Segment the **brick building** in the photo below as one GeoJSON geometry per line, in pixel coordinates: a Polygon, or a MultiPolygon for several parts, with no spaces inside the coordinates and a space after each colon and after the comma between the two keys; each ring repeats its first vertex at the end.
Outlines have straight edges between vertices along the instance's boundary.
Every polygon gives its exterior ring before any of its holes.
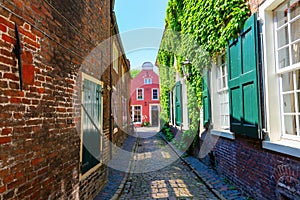
{"type": "MultiPolygon", "coordinates": [[[[110,140],[117,144],[121,144],[124,132],[119,131],[113,137],[114,121],[111,105],[112,88],[122,87],[124,100],[128,99],[126,92],[130,89],[123,84],[130,80],[124,76],[129,69],[129,63],[125,57],[119,37],[110,37],[118,32],[113,12],[113,1],[67,0],[42,1],[32,0],[16,0],[10,1],[0,0],[0,119],[0,199],[92,199],[107,182],[107,168],[106,164],[110,155],[110,140]],[[124,80],[122,86],[116,86],[120,79],[124,80]]],[[[126,119],[122,113],[116,113],[117,117],[126,119]]],[[[125,127],[128,122],[122,122],[125,127]]]]}
{"type": "Polygon", "coordinates": [[[159,89],[159,78],[157,74],[153,70],[154,67],[152,63],[148,62],[143,63],[141,72],[134,78],[132,79],[131,84],[131,97],[130,101],[131,109],[131,118],[135,126],[147,125],[149,122],[151,126],[159,126],[159,114],[160,110],[159,89]]]}
{"type": "MultiPolygon", "coordinates": [[[[208,72],[203,74],[203,115],[201,115],[201,125],[206,124],[207,130],[201,135],[202,143],[199,156],[205,162],[213,166],[220,173],[254,199],[300,199],[300,167],[299,101],[300,37],[300,0],[249,0],[248,4],[251,10],[251,15],[244,24],[243,29],[237,38],[232,39],[224,53],[217,58],[208,72]],[[207,152],[210,147],[211,150],[207,157],[207,152]]],[[[180,125],[189,129],[187,108],[185,102],[189,100],[186,95],[186,79],[177,72],[176,80],[177,82],[170,94],[170,124],[180,130],[180,125]]]]}
{"type": "Polygon", "coordinates": [[[300,24],[299,15],[300,5],[299,1],[283,1],[268,0],[266,1],[248,1],[251,7],[252,15],[245,23],[240,36],[235,40],[229,43],[226,53],[219,58],[208,74],[209,104],[204,105],[204,121],[210,121],[210,132],[215,138],[216,145],[212,151],[213,163],[218,171],[223,174],[234,183],[244,189],[245,192],[256,199],[300,199],[300,136],[297,122],[299,117],[298,111],[297,84],[299,80],[299,55],[300,24]]]}

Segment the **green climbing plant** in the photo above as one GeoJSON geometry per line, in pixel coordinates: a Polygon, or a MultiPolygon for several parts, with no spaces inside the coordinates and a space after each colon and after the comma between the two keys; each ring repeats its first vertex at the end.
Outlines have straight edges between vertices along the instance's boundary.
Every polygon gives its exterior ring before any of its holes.
{"type": "MultiPolygon", "coordinates": [[[[160,95],[162,110],[161,118],[165,122],[169,122],[169,94],[175,84],[176,72],[181,74],[181,63],[186,57],[192,62],[191,71],[191,75],[187,85],[188,107],[190,124],[189,131],[182,133],[182,138],[194,138],[198,131],[200,106],[202,106],[202,69],[210,67],[212,63],[217,57],[221,53],[225,50],[229,40],[238,36],[244,22],[250,16],[250,10],[245,0],[169,0],[166,12],[165,29],[158,53],[157,60],[159,68],[161,91],[160,95]]],[[[181,143],[182,148],[186,147],[184,143],[181,143]]]]}

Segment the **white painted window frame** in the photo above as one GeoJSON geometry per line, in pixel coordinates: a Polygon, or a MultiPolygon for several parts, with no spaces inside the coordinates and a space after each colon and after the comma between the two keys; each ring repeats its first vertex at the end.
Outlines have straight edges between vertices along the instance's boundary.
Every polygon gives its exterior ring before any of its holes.
{"type": "Polygon", "coordinates": [[[152,96],[152,100],[159,100],[159,89],[157,88],[152,88],[152,96]],[[153,95],[154,97],[153,93],[155,89],[157,92],[157,98],[154,98],[153,95]]]}
{"type": "Polygon", "coordinates": [[[300,158],[300,138],[294,137],[287,137],[283,132],[282,119],[283,115],[282,110],[282,98],[280,98],[281,94],[281,82],[278,74],[282,74],[288,70],[294,69],[292,65],[292,69],[287,67],[279,70],[277,66],[278,61],[277,60],[276,43],[278,43],[273,40],[276,38],[274,20],[274,15],[273,11],[280,5],[286,1],[282,0],[266,0],[259,8],[259,19],[261,19],[262,24],[263,46],[263,51],[264,59],[263,57],[265,80],[265,87],[266,109],[266,128],[265,132],[268,133],[268,139],[263,141],[263,148],[293,156],[300,158]]]}
{"type": "Polygon", "coordinates": [[[139,100],[144,100],[144,88],[137,88],[136,91],[136,99],[139,100]],[[138,98],[138,91],[141,90],[142,90],[142,98],[138,98]]]}
{"type": "Polygon", "coordinates": [[[132,105],[131,108],[132,119],[134,124],[141,124],[143,119],[142,120],[143,113],[142,115],[143,111],[142,113],[143,107],[142,105],[132,105]],[[134,113],[135,109],[134,108],[139,106],[141,109],[141,121],[137,122],[134,122],[134,113]]]}
{"type": "Polygon", "coordinates": [[[152,84],[152,78],[144,78],[144,84],[152,84]]]}
{"type": "Polygon", "coordinates": [[[217,62],[212,64],[211,70],[207,73],[211,73],[210,85],[211,103],[212,120],[211,133],[214,135],[219,136],[230,139],[235,139],[235,137],[234,133],[230,132],[230,120],[229,105],[228,86],[227,69],[227,65],[226,61],[222,63],[222,57],[225,56],[225,53],[217,57],[217,62]],[[228,124],[227,126],[222,123],[222,116],[228,116],[228,124]],[[222,108],[221,104],[226,104],[228,105],[227,112],[228,113],[222,112],[222,108]],[[221,68],[225,65],[226,69],[224,75],[221,68]],[[224,86],[223,84],[221,88],[221,82],[224,78],[225,80],[225,84],[224,86]],[[221,98],[225,96],[226,100],[221,98]]]}

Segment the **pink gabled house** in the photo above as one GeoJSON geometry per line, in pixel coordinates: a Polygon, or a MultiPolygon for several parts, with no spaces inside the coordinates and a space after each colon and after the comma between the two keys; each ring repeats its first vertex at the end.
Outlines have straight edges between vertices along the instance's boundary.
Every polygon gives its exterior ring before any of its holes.
{"type": "Polygon", "coordinates": [[[153,71],[154,65],[150,62],[145,62],[142,66],[142,70],[136,77],[132,79],[131,84],[131,98],[130,96],[131,116],[132,120],[135,126],[139,127],[144,125],[159,126],[160,101],[159,98],[160,91],[159,80],[159,76],[153,71]]]}

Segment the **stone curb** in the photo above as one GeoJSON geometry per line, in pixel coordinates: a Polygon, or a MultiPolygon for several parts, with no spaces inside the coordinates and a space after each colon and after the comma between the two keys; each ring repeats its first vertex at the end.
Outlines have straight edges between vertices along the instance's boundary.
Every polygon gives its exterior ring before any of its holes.
{"type": "Polygon", "coordinates": [[[127,181],[130,176],[132,170],[133,156],[136,151],[137,145],[138,147],[139,138],[137,138],[135,142],[134,147],[132,149],[130,162],[128,166],[126,171],[129,173],[126,173],[126,174],[117,190],[111,199],[111,200],[115,200],[119,199],[120,196],[123,191],[124,191],[125,185],[127,181]]]}
{"type": "Polygon", "coordinates": [[[205,180],[203,176],[201,176],[201,175],[197,170],[192,167],[190,163],[180,156],[184,154],[184,152],[179,151],[173,144],[166,140],[165,136],[160,132],[159,131],[160,136],[169,144],[172,149],[183,162],[191,169],[193,173],[195,173],[198,178],[207,186],[210,191],[216,195],[216,197],[217,197],[222,200],[226,200],[226,198],[209,183],[206,181],[205,180]]]}

